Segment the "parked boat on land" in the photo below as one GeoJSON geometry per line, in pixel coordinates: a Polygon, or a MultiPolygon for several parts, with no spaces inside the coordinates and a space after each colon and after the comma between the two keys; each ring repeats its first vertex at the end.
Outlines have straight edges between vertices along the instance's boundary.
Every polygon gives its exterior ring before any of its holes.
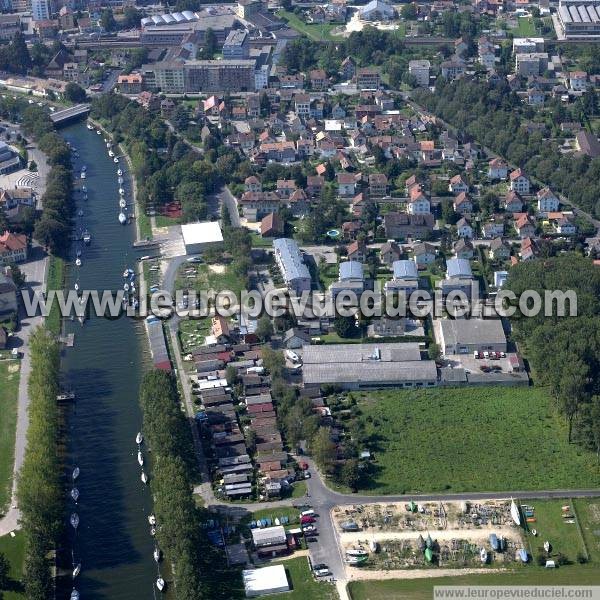
{"type": "Polygon", "coordinates": [[[488,557],[488,553],[486,549],[485,548],[481,548],[480,551],[480,559],[483,564],[487,563],[488,557]]]}
{"type": "Polygon", "coordinates": [[[548,553],[551,549],[551,545],[549,541],[545,541],[543,546],[545,551],[548,553]]]}
{"type": "Polygon", "coordinates": [[[351,556],[358,557],[368,556],[368,552],[365,550],[358,548],[351,548],[346,551],[347,556],[351,556]]]}
{"type": "Polygon", "coordinates": [[[492,533],[489,537],[490,547],[491,545],[492,550],[497,551],[499,546],[498,545],[498,539],[496,534],[492,533]]]}
{"type": "Polygon", "coordinates": [[[511,505],[510,510],[511,516],[516,525],[519,526],[521,525],[521,517],[519,509],[517,505],[514,500],[514,499],[511,498],[511,505]]]}
{"type": "Polygon", "coordinates": [[[518,552],[519,558],[523,563],[527,563],[529,558],[528,555],[527,551],[523,548],[521,548],[518,552]]]}

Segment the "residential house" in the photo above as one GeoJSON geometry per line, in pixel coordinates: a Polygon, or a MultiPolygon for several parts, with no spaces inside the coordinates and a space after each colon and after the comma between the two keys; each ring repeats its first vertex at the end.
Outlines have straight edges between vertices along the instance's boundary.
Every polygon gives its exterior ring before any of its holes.
{"type": "Polygon", "coordinates": [[[518,234],[521,239],[528,238],[533,238],[535,235],[536,228],[530,217],[526,214],[521,214],[516,220],[514,225],[516,230],[518,234]]]}
{"type": "Polygon", "coordinates": [[[369,175],[368,183],[369,187],[369,193],[370,197],[383,197],[387,195],[387,187],[388,183],[387,176],[382,173],[374,173],[369,175]]]}
{"type": "Polygon", "coordinates": [[[441,62],[441,72],[442,76],[446,79],[451,80],[455,79],[463,75],[466,69],[465,62],[457,57],[454,59],[441,62]]]}
{"type": "Polygon", "coordinates": [[[458,236],[462,238],[473,238],[473,229],[471,225],[470,220],[466,217],[462,217],[456,224],[457,232],[458,236]]]}
{"type": "Polygon", "coordinates": [[[353,261],[361,262],[362,263],[366,261],[367,253],[367,249],[366,245],[364,241],[355,240],[347,246],[347,254],[348,260],[353,261]]]}
{"type": "Polygon", "coordinates": [[[449,187],[449,191],[456,195],[462,193],[467,193],[469,190],[469,186],[467,182],[463,179],[462,175],[458,174],[450,178],[449,187]]]}
{"type": "Polygon", "coordinates": [[[525,237],[521,243],[521,249],[520,254],[522,262],[523,261],[531,260],[537,256],[539,252],[537,245],[533,239],[529,237],[525,237]]]}
{"type": "Polygon", "coordinates": [[[328,84],[327,76],[325,71],[321,69],[318,69],[309,71],[309,79],[311,87],[314,90],[320,91],[326,89],[327,89],[327,82],[328,84]]]}
{"type": "Polygon", "coordinates": [[[284,232],[284,224],[283,220],[278,213],[270,213],[261,220],[260,231],[262,237],[281,237],[284,232]]]}
{"type": "Polygon", "coordinates": [[[469,260],[473,259],[474,255],[474,248],[472,243],[467,239],[460,238],[455,244],[453,249],[456,258],[462,259],[469,260]]]}
{"type": "Polygon", "coordinates": [[[413,215],[429,214],[431,211],[430,201],[421,190],[420,186],[416,185],[411,188],[406,208],[408,214],[413,215]]]}
{"type": "MultiPolygon", "coordinates": [[[[387,293],[392,292],[404,292],[407,298],[419,288],[418,266],[416,254],[414,260],[397,260],[392,264],[393,278],[385,283],[384,288],[387,293]]],[[[429,255],[423,255],[423,261],[420,266],[431,264],[427,262],[429,255]]]]}
{"type": "Polygon", "coordinates": [[[536,195],[537,201],[537,208],[539,213],[546,214],[551,212],[555,212],[559,210],[560,202],[558,197],[552,192],[550,188],[546,187],[538,191],[536,195]]]}
{"type": "Polygon", "coordinates": [[[295,217],[300,217],[305,216],[309,213],[310,207],[310,203],[307,196],[306,192],[302,189],[297,189],[288,200],[288,206],[295,217]]]}
{"type": "Polygon", "coordinates": [[[343,292],[347,292],[351,291],[357,293],[363,293],[365,284],[363,266],[361,262],[350,260],[339,263],[339,274],[338,281],[333,282],[329,287],[330,292],[334,298],[343,292]]]}
{"type": "Polygon", "coordinates": [[[245,190],[246,192],[250,192],[254,193],[258,192],[262,192],[262,184],[260,180],[255,176],[253,175],[246,178],[244,182],[245,190]]]}
{"type": "Polygon", "coordinates": [[[504,261],[509,259],[511,251],[509,245],[501,238],[499,237],[491,240],[489,248],[489,255],[491,259],[504,261]]]}
{"type": "Polygon", "coordinates": [[[418,268],[425,267],[431,264],[435,261],[437,251],[436,247],[431,244],[424,242],[426,243],[418,243],[413,246],[413,259],[416,264],[418,268]]]}
{"type": "Polygon", "coordinates": [[[341,74],[344,79],[347,80],[353,79],[356,73],[356,64],[353,58],[349,56],[342,61],[341,66],[341,74]]]}
{"type": "Polygon", "coordinates": [[[396,242],[392,241],[388,241],[383,244],[380,249],[380,258],[381,262],[390,267],[395,261],[399,260],[402,252],[400,246],[396,242]]]}
{"type": "Polygon", "coordinates": [[[522,212],[523,208],[523,202],[519,194],[515,191],[509,190],[502,200],[501,203],[502,208],[508,213],[522,212]]]}
{"type": "Polygon", "coordinates": [[[356,192],[356,186],[357,182],[355,174],[342,172],[337,174],[336,179],[337,179],[338,193],[339,197],[353,197],[356,192]]]}
{"type": "Polygon", "coordinates": [[[294,180],[277,180],[276,189],[277,194],[282,200],[286,200],[290,198],[293,193],[297,188],[297,186],[294,180]]]}
{"type": "Polygon", "coordinates": [[[381,76],[377,68],[364,67],[366,68],[359,68],[356,73],[356,83],[359,90],[378,90],[381,86],[381,76]]]}
{"type": "Polygon", "coordinates": [[[473,204],[470,198],[466,192],[461,192],[455,197],[453,204],[454,211],[459,214],[464,215],[471,214],[473,211],[473,204]]]}
{"type": "Polygon", "coordinates": [[[218,315],[213,317],[211,323],[211,332],[215,339],[217,344],[222,344],[226,343],[230,341],[231,335],[229,325],[226,319],[222,315],[218,315]]]}
{"type": "Polygon", "coordinates": [[[406,213],[394,212],[390,212],[384,215],[384,222],[385,238],[404,239],[409,237],[420,238],[430,235],[432,233],[435,220],[432,214],[421,214],[411,215],[406,213]]]}
{"type": "Polygon", "coordinates": [[[520,194],[525,195],[529,194],[530,188],[530,182],[528,177],[524,175],[524,174],[520,168],[510,173],[509,182],[510,180],[510,189],[520,194]]]}
{"type": "Polygon", "coordinates": [[[288,349],[299,349],[307,345],[311,345],[311,337],[308,333],[298,328],[294,327],[287,330],[284,335],[283,340],[283,345],[288,349]]]}
{"type": "Polygon", "coordinates": [[[466,41],[461,37],[454,41],[454,49],[455,55],[459,56],[463,56],[467,51],[468,49],[468,45],[466,41]]]}
{"type": "Polygon", "coordinates": [[[494,158],[489,162],[488,167],[488,178],[491,180],[506,180],[508,173],[508,165],[503,159],[499,158],[494,158]]]}
{"type": "Polygon", "coordinates": [[[496,219],[492,219],[482,225],[482,238],[489,239],[503,236],[505,227],[504,226],[504,221],[500,218],[496,219]]]}
{"type": "Polygon", "coordinates": [[[22,234],[17,234],[7,231],[0,235],[0,265],[4,264],[5,265],[22,262],[27,259],[27,253],[28,245],[26,236],[22,234]]]}
{"type": "Polygon", "coordinates": [[[307,179],[306,191],[307,195],[311,198],[316,198],[321,195],[324,183],[324,178],[319,175],[315,176],[308,176],[307,179]]]}
{"type": "Polygon", "coordinates": [[[16,313],[18,308],[17,299],[17,288],[11,277],[8,276],[0,272],[0,315],[4,315],[16,313]]]}
{"type": "Polygon", "coordinates": [[[574,71],[569,73],[568,77],[569,81],[569,86],[572,91],[577,92],[585,92],[588,86],[588,77],[586,72],[582,71],[574,71]]]}
{"type": "MultiPolygon", "coordinates": [[[[576,235],[577,231],[577,226],[567,216],[563,216],[554,220],[554,224],[555,232],[563,236],[569,236],[576,235]]],[[[1,243],[1,237],[0,240],[1,243]]]]}
{"type": "Polygon", "coordinates": [[[123,94],[138,94],[142,91],[142,87],[143,81],[141,74],[137,73],[132,73],[128,75],[119,75],[117,80],[117,84],[119,91],[123,94]]]}
{"type": "Polygon", "coordinates": [[[244,216],[251,221],[258,221],[268,214],[273,212],[277,212],[281,205],[281,201],[275,192],[245,192],[242,196],[240,200],[244,216]]]}

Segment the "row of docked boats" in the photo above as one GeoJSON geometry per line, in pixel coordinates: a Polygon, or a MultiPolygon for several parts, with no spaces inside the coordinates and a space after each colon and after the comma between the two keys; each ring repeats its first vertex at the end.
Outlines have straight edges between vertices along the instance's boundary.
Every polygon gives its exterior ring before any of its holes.
{"type": "MultiPolygon", "coordinates": [[[[75,466],[71,474],[71,478],[73,483],[72,488],[69,495],[77,505],[80,495],[79,489],[74,485],[80,475],[80,467],[75,466]]],[[[78,512],[72,512],[69,518],[70,524],[76,533],[80,523],[80,518],[78,512]]],[[[72,577],[74,581],[80,573],[82,566],[80,562],[76,563],[72,552],[72,564],[73,562],[72,577]]],[[[74,586],[70,596],[70,600],[80,600],[80,593],[74,586]]]]}
{"type": "MultiPolygon", "coordinates": [[[[142,433],[138,432],[135,439],[137,447],[137,456],[138,464],[143,467],[144,463],[144,459],[142,451],[144,439],[142,433]]],[[[155,538],[157,521],[155,514],[150,514],[148,517],[148,522],[150,526],[150,535],[155,538]]],[[[162,577],[159,571],[159,575],[156,580],[155,585],[160,592],[164,591],[166,584],[165,580],[162,577]]],[[[162,558],[162,554],[157,544],[156,543],[153,552],[153,558],[157,565],[159,564],[162,558]]],[[[143,469],[141,477],[143,483],[145,484],[149,481],[143,469]]]]}

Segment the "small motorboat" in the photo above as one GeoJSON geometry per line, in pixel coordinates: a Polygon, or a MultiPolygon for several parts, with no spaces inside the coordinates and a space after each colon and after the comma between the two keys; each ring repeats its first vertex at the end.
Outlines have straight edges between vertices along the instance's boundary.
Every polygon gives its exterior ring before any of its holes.
{"type": "Polygon", "coordinates": [[[77,502],[80,495],[80,493],[77,487],[73,487],[70,493],[71,498],[76,502],[77,502]]]}
{"type": "Polygon", "coordinates": [[[87,171],[87,167],[84,163],[84,165],[82,165],[81,170],[82,172],[86,172],[87,171]]]}
{"type": "Polygon", "coordinates": [[[351,566],[359,566],[367,561],[368,557],[369,556],[347,556],[346,559],[346,563],[351,566]]]}
{"type": "Polygon", "coordinates": [[[161,558],[161,551],[157,548],[155,548],[153,554],[154,559],[156,563],[159,563],[161,558]]]}
{"type": "Polygon", "coordinates": [[[524,563],[527,563],[529,559],[527,551],[523,548],[521,548],[518,552],[519,559],[524,563]]]}
{"type": "Polygon", "coordinates": [[[110,157],[114,157],[114,152],[111,150],[108,151],[108,156],[110,157]]]}
{"type": "Polygon", "coordinates": [[[84,201],[87,201],[88,199],[88,195],[86,194],[85,193],[83,197],[84,201]]]}
{"type": "Polygon", "coordinates": [[[113,159],[114,163],[119,163],[119,161],[118,157],[115,156],[113,159]]]}
{"type": "Polygon", "coordinates": [[[80,179],[82,179],[82,180],[86,179],[86,174],[83,170],[80,174],[80,179]]]}
{"type": "Polygon", "coordinates": [[[86,230],[85,230],[82,235],[82,238],[85,244],[89,244],[91,241],[91,234],[86,230]]]}
{"type": "Polygon", "coordinates": [[[141,451],[138,451],[137,458],[138,462],[140,466],[143,466],[144,462],[144,459],[141,451]]]}
{"type": "Polygon", "coordinates": [[[369,545],[370,551],[373,553],[377,553],[379,548],[378,542],[375,540],[370,540],[369,545]]]}
{"type": "Polygon", "coordinates": [[[126,224],[127,220],[127,219],[126,215],[122,212],[120,212],[118,216],[119,223],[124,224],[122,225],[126,224]]]}
{"type": "Polygon", "coordinates": [[[70,600],[80,600],[80,595],[78,591],[74,587],[71,593],[70,600]]]}
{"type": "Polygon", "coordinates": [[[81,259],[79,257],[77,258],[76,258],[75,262],[76,266],[80,267],[82,263],[81,259]]]}
{"type": "Polygon", "coordinates": [[[490,547],[491,545],[492,550],[497,551],[499,546],[498,543],[498,539],[496,534],[492,533],[489,537],[490,547]]]}
{"type": "Polygon", "coordinates": [[[117,174],[120,178],[123,174],[123,173],[121,169],[120,168],[117,170],[117,174]]]}
{"type": "Polygon", "coordinates": [[[111,148],[112,144],[110,141],[111,140],[105,140],[106,144],[106,146],[109,150],[111,148]]]}
{"type": "Polygon", "coordinates": [[[77,249],[76,254],[77,257],[80,257],[82,254],[81,250],[79,249],[77,249]]]}
{"type": "Polygon", "coordinates": [[[87,123],[87,129],[91,131],[93,130],[93,126],[89,123],[87,123]]]}
{"type": "Polygon", "coordinates": [[[148,516],[148,520],[149,524],[153,526],[156,525],[156,518],[154,514],[152,514],[148,516]]]}
{"type": "Polygon", "coordinates": [[[72,577],[75,578],[78,576],[81,571],[81,563],[78,563],[74,568],[73,570],[72,577]]]}
{"type": "Polygon", "coordinates": [[[122,197],[119,201],[119,207],[123,209],[126,208],[126,200],[123,198],[122,197]]]}
{"type": "Polygon", "coordinates": [[[551,551],[551,545],[549,541],[545,541],[543,545],[544,550],[548,553],[551,551]]]}
{"type": "Polygon", "coordinates": [[[80,468],[78,467],[76,467],[73,469],[72,476],[73,481],[74,481],[79,477],[80,473],[80,468]]]}
{"type": "Polygon", "coordinates": [[[82,209],[80,209],[77,214],[78,214],[79,217],[82,217],[83,215],[84,214],[82,209]]]}
{"type": "Polygon", "coordinates": [[[75,291],[79,291],[79,284],[77,283],[75,283],[74,286],[75,291]]]}
{"type": "Polygon", "coordinates": [[[124,195],[125,194],[125,190],[121,187],[120,186],[119,190],[118,190],[120,195],[124,195]]]}
{"type": "Polygon", "coordinates": [[[126,282],[123,286],[124,291],[129,291],[129,284],[127,283],[126,282]]]}
{"type": "Polygon", "coordinates": [[[165,586],[165,582],[163,578],[162,577],[158,577],[156,581],[156,586],[158,590],[162,592],[164,590],[165,586]]]}
{"type": "Polygon", "coordinates": [[[71,526],[75,529],[77,529],[79,524],[79,515],[76,513],[72,513],[70,517],[70,522],[71,526]]]}
{"type": "Polygon", "coordinates": [[[347,556],[362,557],[367,556],[368,552],[365,550],[358,548],[347,549],[346,554],[347,556]]]}
{"type": "Polygon", "coordinates": [[[425,551],[424,555],[427,562],[431,563],[433,560],[433,552],[431,548],[426,548],[425,551]]]}
{"type": "Polygon", "coordinates": [[[101,135],[102,132],[98,129],[97,128],[96,133],[97,135],[101,135]]]}
{"type": "Polygon", "coordinates": [[[141,477],[141,481],[145,484],[149,483],[148,482],[148,478],[145,472],[143,471],[142,470],[141,477]]]}
{"type": "Polygon", "coordinates": [[[123,177],[119,176],[118,178],[118,182],[120,185],[123,184],[124,180],[123,181],[123,177]]]}
{"type": "Polygon", "coordinates": [[[488,558],[488,554],[486,549],[485,548],[481,548],[480,551],[480,559],[483,564],[487,563],[488,558]]]}
{"type": "Polygon", "coordinates": [[[84,184],[81,189],[83,193],[86,193],[87,192],[87,188],[84,184]]]}
{"type": "Polygon", "coordinates": [[[151,527],[150,532],[151,536],[155,536],[156,534],[156,529],[155,527],[151,527]]]}

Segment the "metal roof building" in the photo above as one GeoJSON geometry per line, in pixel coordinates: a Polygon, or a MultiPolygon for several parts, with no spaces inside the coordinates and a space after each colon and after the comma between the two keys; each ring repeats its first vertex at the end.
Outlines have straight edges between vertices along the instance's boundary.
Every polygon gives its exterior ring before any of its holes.
{"type": "Polygon", "coordinates": [[[245,570],[242,572],[245,591],[247,597],[255,597],[270,594],[285,592],[290,589],[285,569],[283,565],[274,565],[257,569],[245,570]]]}
{"type": "Polygon", "coordinates": [[[273,241],[273,245],[275,254],[275,258],[284,280],[289,289],[299,294],[303,291],[310,291],[311,287],[311,278],[310,273],[304,261],[298,245],[295,240],[287,238],[280,238],[273,241]]]}
{"type": "Polygon", "coordinates": [[[342,261],[339,266],[339,280],[342,281],[354,280],[358,280],[362,281],[364,277],[363,270],[363,266],[361,262],[349,260],[351,261],[342,261]]]}
{"type": "Polygon", "coordinates": [[[497,319],[473,319],[438,319],[433,321],[433,325],[435,337],[444,355],[467,354],[476,351],[486,351],[507,352],[507,343],[501,320],[497,319]]]}
{"type": "Polygon", "coordinates": [[[447,270],[446,277],[449,278],[472,278],[473,276],[472,270],[469,261],[465,259],[455,258],[451,258],[446,261],[446,266],[447,270]]]}

